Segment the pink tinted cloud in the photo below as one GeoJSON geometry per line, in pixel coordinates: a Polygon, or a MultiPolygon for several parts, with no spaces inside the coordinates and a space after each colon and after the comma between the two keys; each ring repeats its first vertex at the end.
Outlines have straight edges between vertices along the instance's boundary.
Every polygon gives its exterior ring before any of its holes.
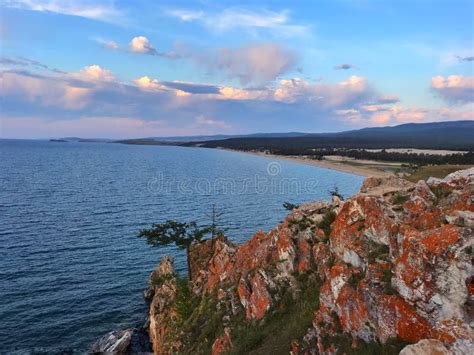
{"type": "Polygon", "coordinates": [[[431,81],[431,86],[432,90],[438,94],[442,98],[448,102],[455,103],[463,103],[474,102],[474,76],[451,75],[446,77],[440,76],[433,77],[431,81]]]}

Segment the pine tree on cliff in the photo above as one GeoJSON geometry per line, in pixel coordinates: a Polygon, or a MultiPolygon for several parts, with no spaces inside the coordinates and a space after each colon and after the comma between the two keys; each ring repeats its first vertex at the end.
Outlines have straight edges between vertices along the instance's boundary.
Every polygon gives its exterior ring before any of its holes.
{"type": "Polygon", "coordinates": [[[165,223],[153,224],[151,229],[143,229],[139,231],[138,237],[142,237],[146,238],[147,243],[154,247],[164,246],[174,244],[180,249],[186,249],[187,255],[188,277],[191,281],[190,248],[193,243],[202,242],[207,236],[211,235],[213,236],[216,230],[214,225],[199,227],[195,221],[185,223],[172,220],[167,220],[165,223]]]}
{"type": "Polygon", "coordinates": [[[224,214],[223,212],[218,210],[215,203],[214,205],[213,203],[211,213],[207,216],[211,219],[211,224],[209,225],[210,231],[212,238],[214,238],[218,236],[219,235],[224,234],[227,230],[227,228],[222,228],[221,225],[221,218],[224,214]]]}

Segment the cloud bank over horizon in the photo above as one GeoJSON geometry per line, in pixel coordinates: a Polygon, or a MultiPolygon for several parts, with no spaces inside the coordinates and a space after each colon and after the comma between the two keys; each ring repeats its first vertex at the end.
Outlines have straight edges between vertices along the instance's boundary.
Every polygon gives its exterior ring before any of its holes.
{"type": "MultiPolygon", "coordinates": [[[[335,2],[322,2],[316,10],[312,1],[283,8],[264,2],[260,7],[238,6],[231,1],[220,5],[195,3],[183,8],[138,2],[132,6],[124,1],[102,1],[8,0],[0,3],[3,15],[0,35],[3,51],[0,60],[0,95],[1,109],[0,138],[46,138],[64,136],[127,138],[154,136],[303,131],[308,132],[337,131],[365,127],[446,120],[474,120],[474,85],[473,36],[453,26],[440,33],[437,19],[441,18],[448,23],[459,23],[464,13],[474,8],[472,3],[462,1],[447,12],[431,7],[424,23],[435,34],[430,38],[419,35],[416,21],[399,7],[393,9],[388,3],[359,7],[348,3],[344,6],[335,2]],[[405,26],[386,23],[386,9],[405,26]],[[378,32],[379,27],[393,26],[394,34],[387,37],[378,32]],[[71,26],[76,29],[73,33],[65,30],[71,26]]],[[[406,9],[415,10],[418,4],[410,4],[406,9]]]]}
{"type": "Polygon", "coordinates": [[[396,96],[381,92],[372,86],[367,78],[352,75],[346,79],[335,83],[311,82],[298,78],[280,80],[274,86],[246,89],[228,86],[210,85],[176,81],[162,81],[145,76],[129,82],[120,81],[110,70],[92,64],[76,72],[60,74],[36,74],[22,70],[11,70],[0,72],[1,100],[6,103],[3,108],[2,131],[13,137],[27,124],[39,127],[36,131],[38,137],[50,137],[55,135],[47,133],[49,129],[53,132],[81,131],[86,137],[103,136],[114,138],[138,137],[136,135],[180,135],[230,133],[250,133],[243,118],[253,115],[262,120],[259,130],[286,123],[289,117],[300,117],[308,123],[312,120],[317,120],[320,126],[329,131],[334,122],[343,122],[349,127],[357,127],[415,122],[456,119],[474,119],[473,111],[447,107],[437,110],[403,107],[396,96]],[[108,126],[110,122],[111,132],[98,130],[108,126]],[[97,128],[87,134],[87,125],[97,128]],[[19,115],[17,107],[21,105],[23,110],[19,115]],[[56,121],[59,128],[53,129],[56,121]]]}

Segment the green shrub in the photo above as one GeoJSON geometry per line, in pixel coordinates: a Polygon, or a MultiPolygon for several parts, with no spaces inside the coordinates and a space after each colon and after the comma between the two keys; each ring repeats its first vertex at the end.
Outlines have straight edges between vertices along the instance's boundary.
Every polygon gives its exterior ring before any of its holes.
{"type": "Polygon", "coordinates": [[[377,259],[386,260],[389,258],[390,249],[389,246],[383,244],[371,243],[370,246],[370,250],[367,256],[369,264],[370,263],[375,263],[377,259]]]}
{"type": "Polygon", "coordinates": [[[440,200],[450,195],[451,191],[450,189],[444,186],[437,186],[439,187],[435,187],[431,188],[431,190],[438,200],[440,200]]]}
{"type": "Polygon", "coordinates": [[[283,206],[286,210],[291,211],[295,209],[298,209],[299,207],[299,205],[288,202],[284,202],[283,205],[283,206]]]}
{"type": "Polygon", "coordinates": [[[390,266],[388,269],[383,272],[382,279],[384,283],[384,293],[388,295],[391,295],[396,294],[396,290],[392,287],[392,281],[391,283],[392,275],[392,271],[390,266]]]}
{"type": "Polygon", "coordinates": [[[360,281],[365,278],[365,274],[363,273],[353,273],[348,280],[348,283],[352,288],[357,289],[358,286],[360,281]]]}
{"type": "Polygon", "coordinates": [[[177,289],[176,298],[174,304],[174,308],[180,322],[184,322],[192,315],[193,311],[196,306],[198,302],[197,297],[193,293],[189,286],[189,281],[185,278],[177,277],[176,282],[177,289]]]}
{"type": "Polygon", "coordinates": [[[318,227],[322,229],[323,230],[326,237],[330,237],[329,236],[331,232],[331,225],[334,221],[336,217],[336,213],[334,211],[330,210],[324,214],[323,219],[319,222],[318,227]]]}
{"type": "Polygon", "coordinates": [[[334,310],[331,314],[332,315],[335,328],[335,330],[337,334],[341,334],[343,333],[343,329],[341,324],[340,319],[338,315],[334,310]]]}
{"type": "Polygon", "coordinates": [[[314,311],[319,308],[319,291],[322,281],[313,275],[307,274],[296,275],[296,279],[300,290],[294,298],[291,288],[284,288],[279,303],[273,307],[274,311],[268,313],[262,321],[250,323],[242,318],[232,321],[231,328],[233,347],[230,354],[288,354],[290,350],[291,341],[296,339],[300,341],[306,333],[308,328],[311,327],[314,315],[314,311]]]}
{"type": "Polygon", "coordinates": [[[410,344],[409,342],[394,338],[388,340],[384,345],[377,342],[373,342],[367,343],[361,339],[357,339],[357,345],[354,349],[352,346],[352,337],[349,335],[343,334],[345,335],[330,336],[326,336],[321,339],[325,349],[333,343],[337,348],[336,355],[358,355],[362,354],[367,355],[396,355],[406,346],[410,344]]]}
{"type": "Polygon", "coordinates": [[[163,275],[153,274],[151,278],[151,284],[154,285],[158,286],[163,284],[165,281],[173,279],[175,276],[176,278],[176,274],[171,274],[163,275]]]}
{"type": "Polygon", "coordinates": [[[401,195],[401,194],[397,192],[394,196],[393,198],[393,202],[394,204],[401,205],[409,199],[409,196],[407,195],[401,195]]]}

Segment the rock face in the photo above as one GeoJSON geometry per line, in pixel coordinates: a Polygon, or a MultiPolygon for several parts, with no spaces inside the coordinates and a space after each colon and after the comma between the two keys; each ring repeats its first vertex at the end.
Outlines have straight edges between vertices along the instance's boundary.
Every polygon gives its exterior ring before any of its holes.
{"type": "Polygon", "coordinates": [[[89,353],[104,353],[121,355],[122,354],[135,354],[139,353],[144,354],[149,353],[150,349],[149,335],[147,329],[142,327],[138,328],[134,328],[115,330],[108,333],[97,340],[92,346],[89,353]]]}
{"type": "Polygon", "coordinates": [[[149,316],[150,322],[149,329],[150,341],[155,354],[172,353],[180,350],[182,344],[178,341],[168,341],[168,334],[174,331],[174,326],[177,321],[177,316],[176,311],[173,306],[177,295],[177,283],[173,263],[174,259],[171,257],[164,257],[162,261],[150,275],[149,286],[145,293],[145,297],[151,299],[149,316]]]}
{"type": "Polygon", "coordinates": [[[103,353],[101,352],[120,354],[127,354],[127,352],[131,342],[133,331],[133,329],[127,329],[123,330],[116,330],[108,333],[103,336],[96,341],[93,345],[91,349],[91,353],[103,353]]]}
{"type": "Polygon", "coordinates": [[[403,354],[440,353],[474,353],[473,311],[474,295],[473,258],[474,172],[474,168],[449,175],[443,179],[431,179],[413,184],[400,179],[367,179],[359,194],[345,201],[335,198],[330,202],[313,202],[296,209],[280,224],[268,233],[258,232],[247,242],[237,247],[222,237],[193,246],[191,252],[192,278],[187,287],[178,289],[171,258],[165,258],[151,276],[150,286],[146,293],[150,300],[150,337],[155,354],[178,352],[222,354],[230,350],[243,353],[270,353],[277,350],[295,354],[328,354],[371,351],[397,354],[406,344],[403,354]],[[187,290],[190,294],[186,300],[179,296],[187,290]]]}

